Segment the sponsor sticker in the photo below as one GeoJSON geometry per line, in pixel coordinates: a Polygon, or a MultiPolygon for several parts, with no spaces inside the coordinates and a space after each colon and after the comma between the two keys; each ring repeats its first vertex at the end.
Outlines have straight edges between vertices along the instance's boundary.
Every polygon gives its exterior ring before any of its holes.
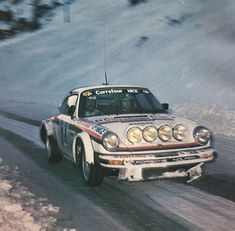
{"type": "Polygon", "coordinates": [[[109,94],[119,94],[123,92],[123,90],[121,89],[108,89],[106,90],[97,90],[94,92],[98,95],[109,94]]]}
{"type": "Polygon", "coordinates": [[[92,131],[93,130],[99,134],[102,135],[106,132],[109,131],[103,127],[99,126],[100,125],[96,125],[92,127],[92,131]]]}
{"type": "Polygon", "coordinates": [[[200,158],[197,156],[187,156],[189,157],[184,157],[165,159],[158,159],[142,160],[134,160],[131,162],[135,165],[146,164],[163,163],[172,162],[185,161],[190,160],[194,160],[200,158]]]}
{"type": "Polygon", "coordinates": [[[139,93],[139,90],[137,89],[127,89],[127,92],[130,93],[139,93]]]}
{"type": "Polygon", "coordinates": [[[88,97],[92,95],[92,92],[88,91],[84,92],[81,94],[86,97],[88,97]]]}

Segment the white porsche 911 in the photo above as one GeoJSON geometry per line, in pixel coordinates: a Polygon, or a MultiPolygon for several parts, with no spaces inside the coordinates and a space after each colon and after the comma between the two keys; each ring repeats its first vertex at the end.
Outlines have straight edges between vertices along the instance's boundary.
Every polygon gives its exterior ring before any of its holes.
{"type": "Polygon", "coordinates": [[[198,126],[193,122],[180,117],[168,114],[168,104],[160,104],[159,102],[147,88],[132,86],[101,85],[103,86],[84,87],[72,90],[65,98],[59,108],[59,113],[53,117],[43,121],[40,130],[41,139],[45,144],[48,155],[49,162],[59,162],[64,157],[81,166],[82,174],[86,184],[92,186],[96,186],[102,183],[104,176],[113,175],[118,175],[119,180],[138,181],[160,178],[183,177],[187,177],[189,182],[201,176],[203,164],[214,159],[215,151],[212,146],[212,134],[208,129],[202,126],[198,126]]]}

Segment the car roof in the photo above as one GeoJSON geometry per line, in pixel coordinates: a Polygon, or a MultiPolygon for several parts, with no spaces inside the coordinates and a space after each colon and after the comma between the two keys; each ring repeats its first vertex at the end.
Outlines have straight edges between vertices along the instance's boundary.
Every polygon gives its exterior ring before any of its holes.
{"type": "Polygon", "coordinates": [[[148,88],[144,87],[133,85],[95,85],[91,86],[79,87],[71,90],[70,93],[70,94],[74,94],[89,90],[92,90],[102,88],[102,89],[109,88],[135,88],[146,89],[148,88]]]}

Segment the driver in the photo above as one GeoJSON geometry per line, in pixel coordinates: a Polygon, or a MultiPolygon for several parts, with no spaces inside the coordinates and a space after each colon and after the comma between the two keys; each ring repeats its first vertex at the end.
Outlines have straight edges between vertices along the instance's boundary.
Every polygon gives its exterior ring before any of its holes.
{"type": "Polygon", "coordinates": [[[132,102],[132,101],[131,97],[127,97],[122,99],[121,100],[121,107],[122,113],[131,113],[132,111],[132,105],[133,107],[132,102]]]}
{"type": "Polygon", "coordinates": [[[85,116],[95,116],[100,114],[99,110],[96,109],[96,98],[92,97],[90,97],[86,99],[86,107],[85,116]]]}

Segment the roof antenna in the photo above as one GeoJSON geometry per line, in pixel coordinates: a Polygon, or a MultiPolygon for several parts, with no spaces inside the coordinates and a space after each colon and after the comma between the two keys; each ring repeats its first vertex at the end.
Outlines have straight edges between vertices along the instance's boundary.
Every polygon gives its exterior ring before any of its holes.
{"type": "Polygon", "coordinates": [[[106,55],[106,35],[105,30],[105,26],[103,23],[104,38],[104,45],[103,43],[104,47],[103,45],[104,51],[104,61],[105,75],[105,83],[104,81],[103,85],[110,85],[108,84],[107,75],[107,69],[106,65],[107,61],[106,58],[107,60],[106,55]]]}

